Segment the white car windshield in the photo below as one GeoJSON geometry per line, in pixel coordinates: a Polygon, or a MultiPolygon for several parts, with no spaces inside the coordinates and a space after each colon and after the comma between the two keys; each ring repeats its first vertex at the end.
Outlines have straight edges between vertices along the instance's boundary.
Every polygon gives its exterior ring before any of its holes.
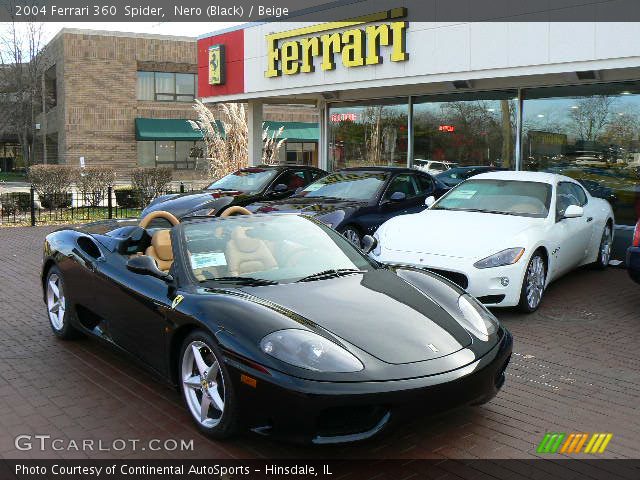
{"type": "Polygon", "coordinates": [[[250,216],[246,215],[183,224],[183,229],[188,265],[199,282],[213,282],[259,284],[287,283],[306,279],[317,274],[337,276],[372,269],[372,263],[362,253],[340,234],[305,217],[293,215],[250,216]]]}
{"type": "Polygon", "coordinates": [[[453,210],[511,215],[539,218],[546,218],[549,213],[552,191],[551,185],[546,183],[527,181],[488,179],[472,179],[461,183],[435,204],[431,209],[440,210],[453,210]]]}
{"type": "Polygon", "coordinates": [[[312,183],[306,187],[296,196],[307,197],[325,197],[349,200],[370,200],[383,185],[388,175],[386,172],[372,171],[344,171],[334,173],[312,183]]]}
{"type": "Polygon", "coordinates": [[[208,190],[221,190],[247,192],[256,192],[261,190],[274,178],[277,173],[276,169],[252,168],[246,168],[227,175],[214,182],[207,187],[208,190]]]}

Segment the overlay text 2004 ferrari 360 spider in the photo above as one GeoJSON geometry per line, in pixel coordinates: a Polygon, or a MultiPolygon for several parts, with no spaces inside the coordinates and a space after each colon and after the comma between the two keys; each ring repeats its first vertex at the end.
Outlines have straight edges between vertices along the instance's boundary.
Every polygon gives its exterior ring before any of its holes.
{"type": "Polygon", "coordinates": [[[169,212],[153,212],[138,224],[131,221],[100,222],[53,232],[45,240],[42,280],[49,320],[54,333],[64,339],[83,334],[96,336],[132,356],[180,390],[186,406],[199,430],[215,438],[225,438],[241,428],[287,439],[321,444],[353,441],[371,437],[408,413],[425,415],[452,406],[485,403],[502,387],[512,346],[511,335],[482,304],[449,281],[416,268],[380,265],[336,232],[309,217],[286,214],[228,216],[224,218],[196,217],[180,224],[169,212]],[[172,228],[147,228],[155,217],[167,218],[172,228]]]}

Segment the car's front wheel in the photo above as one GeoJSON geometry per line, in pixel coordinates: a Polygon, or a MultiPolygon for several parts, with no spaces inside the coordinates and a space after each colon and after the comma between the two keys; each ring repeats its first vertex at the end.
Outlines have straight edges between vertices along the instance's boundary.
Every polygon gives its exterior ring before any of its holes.
{"type": "Polygon", "coordinates": [[[238,419],[235,391],[229,376],[228,370],[222,359],[222,355],[213,337],[204,331],[195,331],[186,338],[182,346],[178,368],[184,401],[197,427],[204,433],[211,437],[220,439],[229,437],[237,431],[238,419]]]}
{"type": "Polygon", "coordinates": [[[49,270],[46,277],[44,285],[45,289],[47,313],[53,333],[60,338],[67,340],[73,339],[82,335],[71,323],[72,310],[65,294],[65,288],[62,275],[57,266],[52,266],[49,270]]]}
{"type": "Polygon", "coordinates": [[[541,302],[544,293],[546,277],[546,263],[542,253],[538,251],[534,253],[529,262],[526,269],[521,289],[519,305],[518,306],[520,310],[526,313],[531,313],[537,310],[541,302]]]}
{"type": "Polygon", "coordinates": [[[352,226],[348,226],[341,232],[343,236],[353,243],[355,245],[361,249],[362,243],[362,238],[360,232],[356,228],[352,226]]]}
{"type": "Polygon", "coordinates": [[[595,267],[599,269],[605,269],[609,264],[611,257],[611,253],[613,238],[611,225],[608,222],[603,230],[603,231],[599,247],[598,254],[598,258],[594,264],[595,267]]]}

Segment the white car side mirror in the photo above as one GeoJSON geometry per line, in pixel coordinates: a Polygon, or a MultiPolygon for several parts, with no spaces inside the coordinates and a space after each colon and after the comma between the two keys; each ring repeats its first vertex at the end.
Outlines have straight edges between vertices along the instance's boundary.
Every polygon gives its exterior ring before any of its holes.
{"type": "Polygon", "coordinates": [[[434,196],[428,196],[425,200],[424,204],[429,208],[432,206],[435,202],[436,201],[434,196]]]}
{"type": "Polygon", "coordinates": [[[563,218],[578,218],[583,216],[584,214],[584,210],[581,206],[575,205],[569,205],[565,211],[563,218]]]}

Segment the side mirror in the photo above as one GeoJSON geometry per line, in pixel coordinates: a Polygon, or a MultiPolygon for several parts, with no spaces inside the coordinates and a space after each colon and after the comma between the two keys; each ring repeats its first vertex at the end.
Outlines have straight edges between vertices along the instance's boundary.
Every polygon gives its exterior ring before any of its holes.
{"type": "Polygon", "coordinates": [[[276,184],[272,190],[273,193],[282,193],[288,190],[288,189],[287,185],[280,183],[281,184],[276,184]]]}
{"type": "Polygon", "coordinates": [[[578,218],[583,216],[584,214],[584,209],[581,207],[577,205],[572,205],[568,206],[564,213],[563,218],[578,218]]]}
{"type": "Polygon", "coordinates": [[[173,277],[169,274],[159,269],[155,261],[152,257],[145,255],[139,255],[130,258],[127,263],[127,268],[131,271],[138,274],[152,276],[164,280],[168,282],[173,280],[173,277]]]}
{"type": "Polygon", "coordinates": [[[434,196],[428,196],[425,200],[424,204],[429,208],[434,205],[434,204],[436,200],[434,196]]]}
{"type": "Polygon", "coordinates": [[[377,241],[374,236],[369,235],[365,235],[362,239],[361,244],[361,248],[365,253],[369,253],[370,252],[376,248],[378,242],[377,241]]]}
{"type": "Polygon", "coordinates": [[[405,200],[406,198],[406,194],[402,192],[398,191],[395,191],[388,199],[392,202],[400,202],[405,200]]]}

